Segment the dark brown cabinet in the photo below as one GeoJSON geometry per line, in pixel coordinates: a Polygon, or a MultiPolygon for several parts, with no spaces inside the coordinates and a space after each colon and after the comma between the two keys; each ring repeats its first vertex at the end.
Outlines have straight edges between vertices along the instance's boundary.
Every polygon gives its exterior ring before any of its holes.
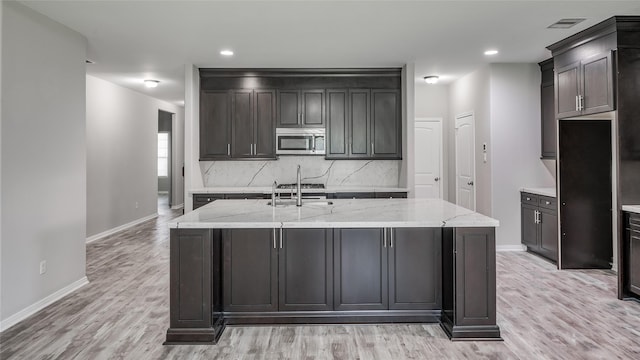
{"type": "Polygon", "coordinates": [[[333,310],[333,242],[331,230],[323,229],[283,229],[282,234],[282,240],[279,245],[279,311],[328,311],[333,310]]]}
{"type": "Polygon", "coordinates": [[[389,310],[410,310],[441,309],[441,229],[413,228],[394,228],[389,230],[388,248],[389,310]]]}
{"type": "Polygon", "coordinates": [[[193,210],[194,210],[207,204],[216,200],[222,199],[226,198],[224,194],[193,194],[193,210]]]}
{"type": "Polygon", "coordinates": [[[343,90],[327,90],[328,101],[327,106],[327,159],[401,159],[401,145],[400,94],[398,90],[388,89],[353,89],[343,90]]]}
{"type": "Polygon", "coordinates": [[[594,54],[563,66],[556,69],[555,87],[556,91],[556,118],[560,119],[565,118],[604,112],[615,110],[613,80],[614,75],[611,50],[606,52],[594,54]]]}
{"type": "Polygon", "coordinates": [[[376,89],[371,91],[372,106],[371,107],[371,127],[370,131],[371,141],[371,154],[373,158],[382,159],[386,158],[393,159],[397,159],[401,158],[401,127],[400,114],[401,104],[400,93],[398,90],[376,89]]]}
{"type": "Polygon", "coordinates": [[[632,296],[640,299],[640,214],[626,212],[624,215],[625,231],[626,235],[623,242],[623,266],[626,268],[624,272],[623,282],[626,295],[632,296]]]}
{"type": "Polygon", "coordinates": [[[395,198],[407,198],[407,192],[339,192],[335,193],[327,193],[327,199],[359,199],[382,198],[388,198],[386,199],[395,198]]]}
{"type": "Polygon", "coordinates": [[[558,245],[558,226],[557,203],[555,198],[522,192],[521,195],[521,240],[523,245],[527,246],[527,250],[540,255],[555,262],[557,261],[558,245]]]}
{"type": "Polygon", "coordinates": [[[417,310],[438,309],[441,303],[440,280],[440,247],[441,241],[439,229],[411,228],[379,229],[334,229],[335,246],[334,250],[335,256],[334,260],[335,268],[334,278],[335,310],[417,310]]]}
{"type": "Polygon", "coordinates": [[[277,127],[324,127],[325,109],[325,93],[324,89],[308,89],[304,90],[278,90],[278,118],[277,127]]]}
{"type": "Polygon", "coordinates": [[[325,229],[234,229],[223,231],[224,264],[223,269],[223,311],[265,312],[333,310],[333,297],[332,232],[325,229]]]}
{"type": "Polygon", "coordinates": [[[200,160],[206,160],[227,159],[231,158],[231,138],[232,128],[231,123],[232,101],[232,95],[231,91],[223,90],[206,90],[201,92],[200,97],[200,132],[199,136],[200,144],[200,160]]]}
{"type": "Polygon", "coordinates": [[[212,160],[250,158],[275,158],[275,129],[276,99],[274,90],[261,90],[241,89],[239,90],[211,91],[207,90],[201,92],[200,133],[200,160],[212,160]]]}
{"type": "Polygon", "coordinates": [[[557,121],[555,117],[554,96],[554,78],[553,57],[539,64],[541,71],[541,159],[556,159],[557,127],[557,121]]]}
{"type": "Polygon", "coordinates": [[[278,311],[278,285],[277,281],[278,267],[278,251],[275,245],[276,241],[273,229],[233,229],[223,231],[223,311],[261,312],[278,311]]]}

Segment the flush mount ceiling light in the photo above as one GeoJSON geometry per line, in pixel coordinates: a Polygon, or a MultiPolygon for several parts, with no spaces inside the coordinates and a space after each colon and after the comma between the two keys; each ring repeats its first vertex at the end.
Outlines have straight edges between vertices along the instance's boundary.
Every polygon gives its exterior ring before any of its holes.
{"type": "Polygon", "coordinates": [[[495,50],[491,49],[493,50],[488,50],[484,52],[484,56],[485,55],[489,56],[498,54],[498,50],[495,50]]]}
{"type": "Polygon", "coordinates": [[[439,78],[439,76],[428,76],[424,77],[424,79],[427,84],[436,84],[438,82],[439,78]]]}
{"type": "Polygon", "coordinates": [[[565,29],[566,29],[570,28],[583,21],[587,19],[584,18],[569,18],[565,19],[562,19],[548,26],[548,28],[565,29]]]}
{"type": "Polygon", "coordinates": [[[231,56],[235,53],[231,50],[222,50],[221,52],[220,50],[220,54],[224,56],[231,56]]]}
{"type": "Polygon", "coordinates": [[[147,88],[153,88],[157,87],[160,81],[156,80],[146,79],[148,80],[144,80],[144,83],[147,88]]]}

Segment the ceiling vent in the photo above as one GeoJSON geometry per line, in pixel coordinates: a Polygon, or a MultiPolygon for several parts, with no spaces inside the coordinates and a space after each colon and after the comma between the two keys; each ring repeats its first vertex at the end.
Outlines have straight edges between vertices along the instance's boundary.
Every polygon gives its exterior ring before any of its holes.
{"type": "Polygon", "coordinates": [[[565,19],[562,19],[548,26],[548,28],[564,29],[568,29],[585,20],[585,18],[569,18],[565,19]]]}

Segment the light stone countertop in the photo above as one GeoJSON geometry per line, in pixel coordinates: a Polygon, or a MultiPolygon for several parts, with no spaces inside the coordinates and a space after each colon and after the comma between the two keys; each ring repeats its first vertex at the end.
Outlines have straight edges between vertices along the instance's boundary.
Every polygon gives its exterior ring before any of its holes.
{"type": "MultiPolygon", "coordinates": [[[[408,188],[399,187],[369,186],[329,186],[324,189],[302,189],[303,192],[311,192],[315,193],[322,192],[328,193],[351,192],[408,192],[408,188]]],[[[189,194],[227,193],[257,193],[270,194],[272,190],[271,187],[262,187],[253,186],[249,187],[209,187],[189,190],[189,194]]],[[[277,192],[288,193],[292,191],[289,189],[278,189],[277,192]]]]}
{"type": "Polygon", "coordinates": [[[640,205],[622,205],[622,210],[625,211],[629,212],[636,213],[640,214],[640,205]]]}
{"type": "Polygon", "coordinates": [[[521,187],[521,192],[525,192],[540,195],[551,197],[556,197],[556,188],[554,187],[534,188],[530,188],[524,187],[522,189],[521,187]]]}
{"type": "Polygon", "coordinates": [[[439,199],[337,199],[332,201],[334,205],[315,205],[307,203],[301,207],[293,205],[274,207],[267,205],[270,200],[218,200],[169,222],[169,228],[329,228],[346,227],[350,228],[393,227],[498,227],[499,221],[439,199]]]}

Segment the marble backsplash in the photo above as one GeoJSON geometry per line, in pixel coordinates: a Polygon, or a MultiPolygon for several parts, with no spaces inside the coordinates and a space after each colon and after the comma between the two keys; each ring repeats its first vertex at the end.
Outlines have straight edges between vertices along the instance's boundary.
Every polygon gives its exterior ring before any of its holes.
{"type": "Polygon", "coordinates": [[[201,161],[200,165],[205,187],[227,186],[231,187],[260,186],[271,186],[274,180],[279,183],[295,183],[297,164],[301,165],[302,181],[310,183],[322,183],[326,186],[374,186],[397,187],[399,183],[400,160],[328,160],[318,156],[280,156],[279,160],[259,161],[201,161]]]}

